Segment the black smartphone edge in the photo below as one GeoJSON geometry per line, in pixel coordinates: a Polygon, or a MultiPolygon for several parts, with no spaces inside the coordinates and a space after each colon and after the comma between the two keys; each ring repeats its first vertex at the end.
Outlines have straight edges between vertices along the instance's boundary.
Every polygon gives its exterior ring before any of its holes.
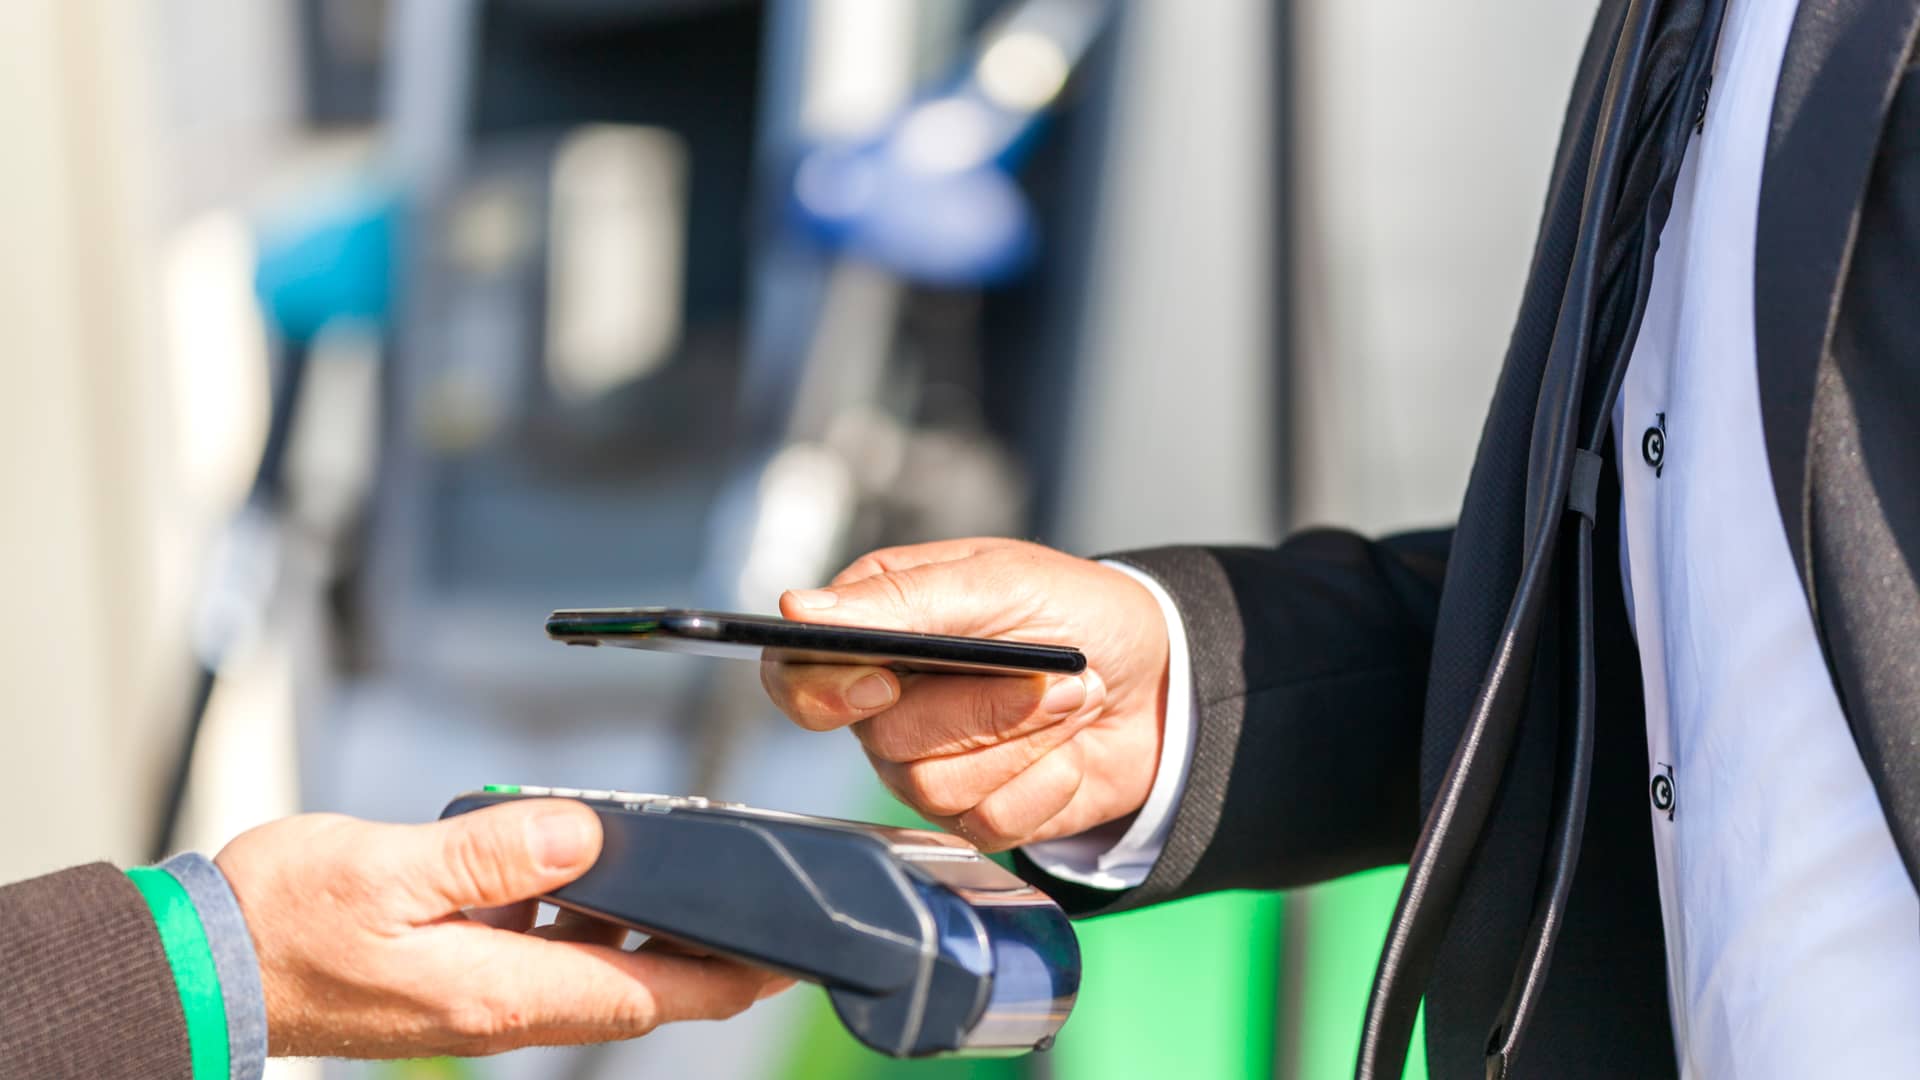
{"type": "Polygon", "coordinates": [[[813,662],[898,662],[911,668],[916,662],[1022,673],[1069,675],[1085,670],[1085,656],[1073,647],[790,621],[779,617],[660,607],[560,609],[550,613],[545,626],[550,638],[569,644],[608,644],[673,651],[675,645],[768,650],[813,662]]]}

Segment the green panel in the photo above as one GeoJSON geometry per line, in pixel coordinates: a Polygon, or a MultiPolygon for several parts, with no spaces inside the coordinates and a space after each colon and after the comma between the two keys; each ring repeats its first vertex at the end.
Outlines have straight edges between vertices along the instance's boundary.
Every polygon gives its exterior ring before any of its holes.
{"type": "Polygon", "coordinates": [[[1078,926],[1086,976],[1077,1006],[1050,1055],[1052,1080],[1129,1080],[1133,1078],[1265,1078],[1273,1076],[1275,999],[1283,898],[1275,894],[1234,893],[1214,895],[1082,923],[1078,926]]]}
{"type": "Polygon", "coordinates": [[[444,1057],[371,1063],[367,1067],[373,1080],[479,1080],[480,1071],[472,1060],[444,1057]]]}
{"type": "MultiPolygon", "coordinates": [[[[1304,911],[1302,939],[1293,961],[1298,964],[1300,1001],[1291,1004],[1299,1010],[1289,1027],[1298,1032],[1298,1042],[1288,1055],[1291,1076],[1304,1078],[1351,1076],[1376,963],[1404,876],[1403,866],[1358,874],[1296,893],[1296,902],[1304,911]]],[[[1416,1026],[1405,1076],[1425,1080],[1424,1011],[1416,1026]]]]}

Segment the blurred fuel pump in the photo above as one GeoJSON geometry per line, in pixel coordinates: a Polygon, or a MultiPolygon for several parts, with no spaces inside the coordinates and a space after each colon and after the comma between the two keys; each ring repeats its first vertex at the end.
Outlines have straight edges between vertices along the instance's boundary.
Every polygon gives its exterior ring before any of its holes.
{"type": "Polygon", "coordinates": [[[194,757],[214,689],[232,651],[267,623],[282,568],[288,489],[288,453],[316,338],[337,320],[350,319],[377,327],[384,325],[390,308],[399,201],[389,188],[365,176],[302,203],[299,214],[255,225],[259,250],[254,287],[274,350],[266,436],[246,498],[217,536],[192,617],[191,637],[197,668],[150,847],[156,861],[169,853],[184,809],[194,757]]]}
{"type": "Polygon", "coordinates": [[[974,285],[1002,281],[1022,269],[1033,252],[1034,230],[1030,209],[1013,175],[1042,129],[1048,113],[1109,15],[1106,0],[1027,0],[996,21],[983,33],[970,59],[944,88],[909,105],[875,137],[848,145],[822,145],[803,156],[793,175],[789,207],[802,230],[841,255],[882,266],[910,280],[943,285],[974,285]]]}

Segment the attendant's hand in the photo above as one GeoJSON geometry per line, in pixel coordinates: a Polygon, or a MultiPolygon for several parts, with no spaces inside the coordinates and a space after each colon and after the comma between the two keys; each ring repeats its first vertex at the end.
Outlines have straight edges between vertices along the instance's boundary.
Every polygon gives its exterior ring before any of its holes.
{"type": "Polygon", "coordinates": [[[637,1037],[670,1020],[729,1018],[790,981],[724,960],[653,946],[623,951],[624,929],[574,917],[531,931],[536,896],[570,882],[592,866],[602,846],[598,818],[588,807],[565,799],[520,800],[426,825],[385,825],[321,814],[292,817],[253,829],[234,840],[215,859],[238,897],[260,962],[271,1053],[286,1056],[402,1057],[487,1054],[522,1046],[599,1042],[637,1037]]]}
{"type": "Polygon", "coordinates": [[[871,667],[764,663],[762,680],[778,706],[800,725],[817,731],[850,726],[888,789],[920,813],[990,851],[1077,833],[1138,811],[1153,783],[1164,720],[1168,653],[1165,623],[1157,602],[1137,581],[1110,567],[1026,542],[975,538],[880,550],[864,556],[838,575],[827,589],[787,592],[779,601],[783,615],[794,620],[1077,646],[1087,655],[1089,668],[1079,677],[999,677],[896,673],[871,667]]]}

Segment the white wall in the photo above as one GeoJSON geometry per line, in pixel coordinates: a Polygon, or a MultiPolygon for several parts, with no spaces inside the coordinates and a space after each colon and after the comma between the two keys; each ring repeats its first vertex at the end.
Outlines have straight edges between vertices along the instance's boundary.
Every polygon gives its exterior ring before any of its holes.
{"type": "Polygon", "coordinates": [[[160,517],[169,500],[168,440],[160,406],[166,387],[156,360],[149,221],[141,195],[152,187],[141,108],[143,58],[134,6],[103,0],[12,0],[0,5],[0,325],[0,596],[0,764],[0,882],[88,858],[139,856],[168,720],[175,715],[185,658],[168,616],[177,592],[159,572],[179,550],[160,517]]]}
{"type": "Polygon", "coordinates": [[[1368,530],[1449,522],[1456,515],[1481,424],[1518,304],[1568,90],[1595,3],[1546,4],[1525,0],[1424,4],[1310,0],[1299,5],[1298,267],[1297,271],[1295,523],[1333,522],[1368,530]]]}
{"type": "Polygon", "coordinates": [[[1083,550],[1180,540],[1273,541],[1275,474],[1284,459],[1294,487],[1290,526],[1332,522],[1370,532],[1453,520],[1483,417],[1517,306],[1567,92],[1594,6],[1505,0],[1436,4],[1298,0],[1294,5],[1293,200],[1295,276],[1291,432],[1277,431],[1273,417],[1269,203],[1278,172],[1269,157],[1273,117],[1270,5],[1241,0],[1129,4],[1123,25],[1106,186],[1098,210],[1080,392],[1058,407],[1072,434],[1062,543],[1083,550]]]}
{"type": "Polygon", "coordinates": [[[1068,548],[1090,552],[1178,540],[1271,541],[1276,524],[1271,325],[1272,114],[1270,8],[1248,0],[1132,3],[1120,25],[1116,86],[1084,319],[1079,393],[1054,407],[1071,434],[1059,536],[1068,548]]]}

